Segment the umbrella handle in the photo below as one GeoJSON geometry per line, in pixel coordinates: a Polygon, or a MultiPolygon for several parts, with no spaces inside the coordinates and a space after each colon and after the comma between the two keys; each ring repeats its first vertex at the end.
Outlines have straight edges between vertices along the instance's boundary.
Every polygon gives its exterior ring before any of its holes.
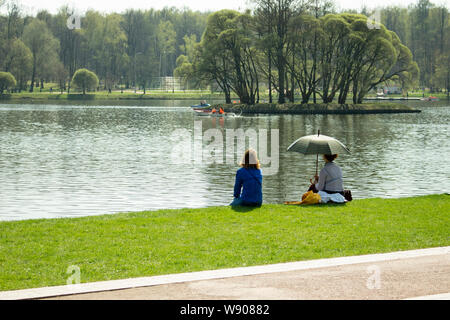
{"type": "MultiPolygon", "coordinates": [[[[319,175],[318,174],[318,155],[317,153],[316,160],[316,172],[315,176],[319,175]]],[[[320,135],[320,128],[318,131],[318,138],[320,135]]]]}
{"type": "Polygon", "coordinates": [[[319,175],[318,174],[318,153],[316,156],[316,172],[315,176],[319,175]]]}

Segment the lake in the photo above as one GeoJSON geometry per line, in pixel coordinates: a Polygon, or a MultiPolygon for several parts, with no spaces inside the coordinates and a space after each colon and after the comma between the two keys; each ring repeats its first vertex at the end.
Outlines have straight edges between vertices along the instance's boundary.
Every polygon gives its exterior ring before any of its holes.
{"type": "MultiPolygon", "coordinates": [[[[351,189],[354,199],[374,197],[390,198],[450,192],[450,104],[446,101],[432,102],[410,101],[405,103],[422,110],[422,113],[358,115],[260,115],[221,119],[195,116],[188,106],[199,101],[163,101],[156,100],[127,106],[46,105],[32,104],[28,105],[0,104],[0,220],[16,220],[41,218],[72,217],[169,208],[190,208],[227,205],[232,201],[235,172],[242,154],[228,147],[227,134],[239,134],[239,128],[258,135],[259,146],[254,146],[262,155],[261,142],[267,137],[267,152],[272,161],[264,164],[263,194],[265,203],[281,203],[286,200],[299,200],[308,187],[310,178],[314,175],[316,157],[286,151],[287,147],[299,137],[316,133],[319,128],[323,134],[337,138],[351,150],[351,155],[340,155],[336,162],[343,170],[345,188],[351,189]],[[214,154],[208,153],[212,141],[218,147],[214,154]],[[279,148],[270,149],[279,142],[279,148]],[[218,152],[222,143],[223,154],[218,152]]],[[[319,159],[319,170],[324,162],[319,159]]]]}

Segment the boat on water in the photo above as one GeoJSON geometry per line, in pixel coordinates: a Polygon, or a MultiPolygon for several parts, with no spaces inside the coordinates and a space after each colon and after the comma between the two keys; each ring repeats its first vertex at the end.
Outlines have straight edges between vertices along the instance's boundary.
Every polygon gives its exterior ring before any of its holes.
{"type": "Polygon", "coordinates": [[[208,104],[201,104],[197,105],[192,105],[191,108],[196,109],[206,109],[210,107],[212,105],[208,104]]]}
{"type": "Polygon", "coordinates": [[[433,96],[428,96],[430,97],[425,97],[420,100],[422,101],[439,101],[439,99],[437,97],[433,96]]]}
{"type": "Polygon", "coordinates": [[[208,109],[211,105],[205,102],[207,101],[203,100],[199,103],[201,104],[196,105],[192,105],[191,108],[195,109],[194,110],[198,109],[199,110],[208,109]]]}
{"type": "Polygon", "coordinates": [[[226,112],[226,113],[213,112],[209,110],[202,110],[194,109],[194,111],[197,116],[214,117],[237,117],[240,115],[236,115],[235,113],[226,112]]]}

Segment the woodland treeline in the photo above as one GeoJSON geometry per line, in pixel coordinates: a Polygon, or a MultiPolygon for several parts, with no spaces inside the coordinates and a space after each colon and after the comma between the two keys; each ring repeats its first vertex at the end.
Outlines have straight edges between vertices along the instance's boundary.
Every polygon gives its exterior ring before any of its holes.
{"type": "Polygon", "coordinates": [[[382,8],[377,13],[365,10],[338,12],[330,0],[254,0],[252,11],[240,12],[226,10],[210,13],[195,12],[188,9],[166,8],[162,10],[129,10],[123,13],[105,14],[90,10],[81,16],[81,29],[68,29],[67,21],[74,11],[68,7],[62,7],[56,15],[42,11],[33,16],[25,16],[17,2],[9,1],[3,6],[7,13],[0,16],[0,71],[11,72],[16,79],[18,89],[33,91],[35,86],[43,87],[46,82],[58,82],[63,89],[70,86],[70,80],[77,69],[86,68],[96,73],[103,89],[113,89],[119,86],[147,88],[154,77],[167,76],[181,77],[189,88],[210,87],[222,90],[228,103],[233,95],[238,95],[242,103],[257,104],[262,94],[280,103],[300,98],[301,102],[344,102],[350,98],[358,104],[369,91],[385,84],[395,84],[405,88],[429,88],[433,90],[449,89],[450,73],[449,8],[434,5],[429,0],[421,0],[407,8],[395,7],[382,8]]]}
{"type": "Polygon", "coordinates": [[[86,68],[96,73],[100,79],[103,89],[112,89],[121,84],[128,88],[136,85],[145,87],[153,77],[171,76],[175,67],[176,58],[182,54],[187,54],[187,49],[200,39],[204,31],[208,14],[185,9],[167,8],[160,10],[128,10],[123,13],[104,14],[96,11],[87,11],[81,17],[81,28],[68,28],[69,17],[75,17],[73,9],[67,6],[61,7],[56,15],[42,10],[34,16],[25,16],[20,5],[15,1],[7,1],[2,7],[8,13],[0,16],[0,71],[10,71],[16,78],[18,88],[33,91],[33,87],[44,86],[46,82],[57,82],[65,89],[77,69],[86,68]]]}

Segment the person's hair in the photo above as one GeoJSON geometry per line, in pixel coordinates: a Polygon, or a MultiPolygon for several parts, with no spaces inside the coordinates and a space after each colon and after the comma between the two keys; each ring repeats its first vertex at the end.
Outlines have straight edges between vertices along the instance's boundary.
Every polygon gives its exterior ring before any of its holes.
{"type": "Polygon", "coordinates": [[[338,154],[331,154],[333,155],[324,154],[324,157],[330,162],[334,161],[338,156],[338,154]]]}
{"type": "Polygon", "coordinates": [[[243,158],[240,164],[241,167],[248,168],[260,169],[260,163],[257,157],[257,154],[255,150],[253,149],[248,149],[245,153],[243,158]]]}

